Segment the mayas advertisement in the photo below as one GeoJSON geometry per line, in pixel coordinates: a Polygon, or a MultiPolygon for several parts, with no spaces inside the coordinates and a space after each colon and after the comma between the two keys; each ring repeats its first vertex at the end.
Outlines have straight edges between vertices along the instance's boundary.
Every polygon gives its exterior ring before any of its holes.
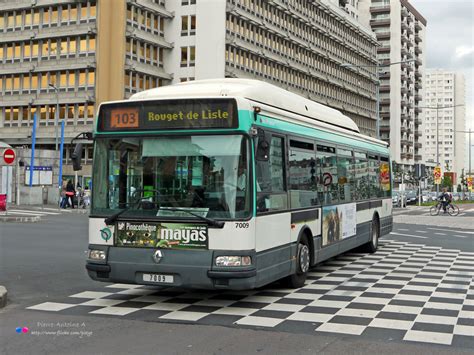
{"type": "Polygon", "coordinates": [[[356,204],[354,203],[342,205],[323,207],[323,229],[322,233],[323,243],[323,247],[356,234],[356,204]]]}
{"type": "Polygon", "coordinates": [[[208,245],[208,231],[207,226],[198,224],[161,223],[117,222],[116,246],[133,247],[148,247],[159,248],[182,249],[207,249],[208,245]]]}
{"type": "Polygon", "coordinates": [[[381,187],[383,191],[390,191],[390,172],[389,163],[384,162],[380,162],[380,181],[381,187]]]}

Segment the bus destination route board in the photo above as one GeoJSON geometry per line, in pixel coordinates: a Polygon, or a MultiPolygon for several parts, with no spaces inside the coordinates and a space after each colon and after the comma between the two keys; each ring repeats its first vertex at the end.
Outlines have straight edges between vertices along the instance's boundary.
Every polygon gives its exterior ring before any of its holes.
{"type": "Polygon", "coordinates": [[[98,130],[102,132],[129,131],[170,130],[179,129],[199,129],[218,128],[222,129],[238,127],[238,117],[236,101],[233,99],[187,99],[185,100],[167,100],[117,103],[101,105],[99,115],[98,130]]]}

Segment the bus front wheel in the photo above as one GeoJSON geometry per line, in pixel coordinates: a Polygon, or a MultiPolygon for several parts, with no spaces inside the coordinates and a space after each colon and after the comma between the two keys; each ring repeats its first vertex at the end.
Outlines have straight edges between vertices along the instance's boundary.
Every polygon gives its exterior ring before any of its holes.
{"type": "Polygon", "coordinates": [[[298,248],[296,258],[296,272],[284,279],[286,285],[290,288],[299,288],[304,286],[307,276],[308,271],[310,266],[310,249],[309,244],[306,237],[303,237],[298,244],[298,248]]]}

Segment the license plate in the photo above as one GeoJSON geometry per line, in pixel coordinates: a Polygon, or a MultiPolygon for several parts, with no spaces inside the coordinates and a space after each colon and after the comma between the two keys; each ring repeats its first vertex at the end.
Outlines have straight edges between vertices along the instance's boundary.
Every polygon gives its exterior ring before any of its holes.
{"type": "Polygon", "coordinates": [[[173,275],[153,274],[143,274],[143,281],[149,282],[160,283],[173,283],[174,281],[174,277],[173,275]]]}

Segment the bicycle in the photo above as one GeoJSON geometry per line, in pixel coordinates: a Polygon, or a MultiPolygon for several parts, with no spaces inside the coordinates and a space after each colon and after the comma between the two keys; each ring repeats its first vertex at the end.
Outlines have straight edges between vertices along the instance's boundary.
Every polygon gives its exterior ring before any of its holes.
{"type": "MultiPolygon", "coordinates": [[[[446,207],[446,212],[451,216],[457,216],[459,213],[459,206],[455,205],[450,202],[446,207]]],[[[444,207],[442,201],[438,201],[436,205],[435,205],[430,208],[430,214],[431,216],[435,216],[439,215],[440,210],[444,207]]]]}

